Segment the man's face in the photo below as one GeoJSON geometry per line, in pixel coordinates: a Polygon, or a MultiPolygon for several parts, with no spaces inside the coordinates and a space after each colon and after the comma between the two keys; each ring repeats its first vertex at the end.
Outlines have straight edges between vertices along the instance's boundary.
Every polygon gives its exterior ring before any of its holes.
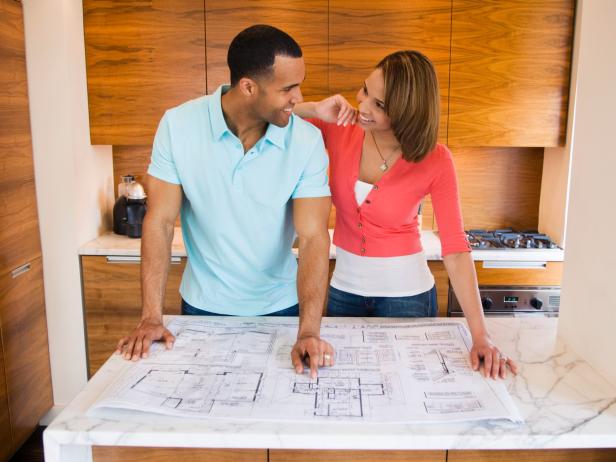
{"type": "Polygon", "coordinates": [[[305,66],[303,58],[297,58],[281,56],[276,56],[273,67],[273,72],[270,76],[259,79],[257,83],[258,92],[254,107],[255,112],[262,119],[282,128],[288,124],[294,106],[303,100],[300,85],[305,77],[305,66]]]}

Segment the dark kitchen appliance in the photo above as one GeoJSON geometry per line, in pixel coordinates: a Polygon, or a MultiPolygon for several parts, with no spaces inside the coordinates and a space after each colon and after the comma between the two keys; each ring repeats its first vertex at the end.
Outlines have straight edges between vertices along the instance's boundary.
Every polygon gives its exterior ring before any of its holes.
{"type": "Polygon", "coordinates": [[[133,238],[140,238],[142,234],[142,223],[147,210],[147,198],[143,186],[134,180],[134,176],[130,175],[122,176],[122,183],[118,186],[119,196],[114,206],[113,213],[113,229],[114,233],[127,236],[133,238]]]}

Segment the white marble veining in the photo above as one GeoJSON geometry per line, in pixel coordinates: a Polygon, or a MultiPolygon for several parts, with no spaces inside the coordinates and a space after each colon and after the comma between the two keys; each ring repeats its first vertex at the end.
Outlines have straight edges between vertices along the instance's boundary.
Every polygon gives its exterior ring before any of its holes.
{"type": "MultiPolygon", "coordinates": [[[[472,250],[472,258],[477,261],[492,261],[504,263],[511,262],[536,262],[563,261],[565,252],[561,249],[518,249],[514,250],[472,250]]],[[[134,239],[108,232],[103,235],[83,245],[79,250],[79,255],[112,256],[131,256],[138,257],[140,253],[140,239],[134,239]]],[[[441,246],[438,234],[432,231],[421,231],[421,238],[422,244],[427,260],[442,260],[441,251],[441,246]]],[[[186,257],[181,228],[176,227],[172,247],[172,256],[181,257],[186,257]]],[[[332,242],[329,252],[330,259],[336,259],[336,249],[332,242]]],[[[330,229],[330,239],[334,231],[330,229]]],[[[297,248],[292,250],[297,256],[297,248]]]]}
{"type": "MultiPolygon", "coordinates": [[[[181,419],[151,414],[114,410],[87,412],[90,406],[121,369],[129,364],[118,356],[111,357],[76,398],[50,425],[44,433],[46,462],[88,460],[91,445],[182,447],[330,449],[516,449],[616,447],[616,386],[607,382],[584,361],[575,355],[556,335],[557,318],[488,318],[488,325],[493,338],[503,351],[519,363],[519,375],[507,378],[507,387],[525,420],[525,424],[515,424],[508,421],[486,421],[450,424],[408,425],[402,424],[286,423],[181,419]]],[[[323,323],[409,322],[409,319],[355,318],[324,318],[323,323]]],[[[275,322],[281,318],[269,318],[275,322]]]]}

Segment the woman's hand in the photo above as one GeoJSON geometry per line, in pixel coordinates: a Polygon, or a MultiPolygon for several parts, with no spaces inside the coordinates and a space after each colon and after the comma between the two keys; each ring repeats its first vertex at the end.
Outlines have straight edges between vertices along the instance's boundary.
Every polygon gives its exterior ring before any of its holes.
{"type": "Polygon", "coordinates": [[[485,377],[491,377],[495,379],[499,377],[505,380],[508,366],[514,375],[517,374],[517,366],[515,362],[500,351],[498,347],[493,344],[489,337],[486,335],[479,338],[473,338],[473,345],[470,353],[471,359],[471,363],[473,370],[479,370],[481,361],[483,361],[483,372],[485,377]]]}
{"type": "Polygon", "coordinates": [[[314,108],[317,118],[326,122],[346,126],[349,124],[354,124],[357,116],[357,110],[342,96],[338,94],[324,99],[315,104],[314,108]]]}

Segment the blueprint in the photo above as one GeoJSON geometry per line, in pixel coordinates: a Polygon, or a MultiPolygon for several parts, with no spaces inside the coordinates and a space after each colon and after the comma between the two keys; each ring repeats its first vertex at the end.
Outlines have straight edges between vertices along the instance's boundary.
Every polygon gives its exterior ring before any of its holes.
{"type": "Polygon", "coordinates": [[[234,317],[227,320],[189,317],[175,317],[167,327],[177,337],[173,350],[167,350],[155,343],[149,358],[135,363],[127,363],[123,371],[104,392],[92,408],[122,408],[178,416],[289,421],[354,421],[418,423],[492,419],[508,419],[519,423],[522,419],[502,381],[487,379],[470,367],[470,336],[464,324],[458,321],[394,323],[329,323],[322,326],[321,337],[335,347],[335,366],[319,369],[318,378],[311,380],[308,370],[298,375],[291,366],[290,353],[297,334],[297,323],[252,318],[247,322],[234,317]]]}

